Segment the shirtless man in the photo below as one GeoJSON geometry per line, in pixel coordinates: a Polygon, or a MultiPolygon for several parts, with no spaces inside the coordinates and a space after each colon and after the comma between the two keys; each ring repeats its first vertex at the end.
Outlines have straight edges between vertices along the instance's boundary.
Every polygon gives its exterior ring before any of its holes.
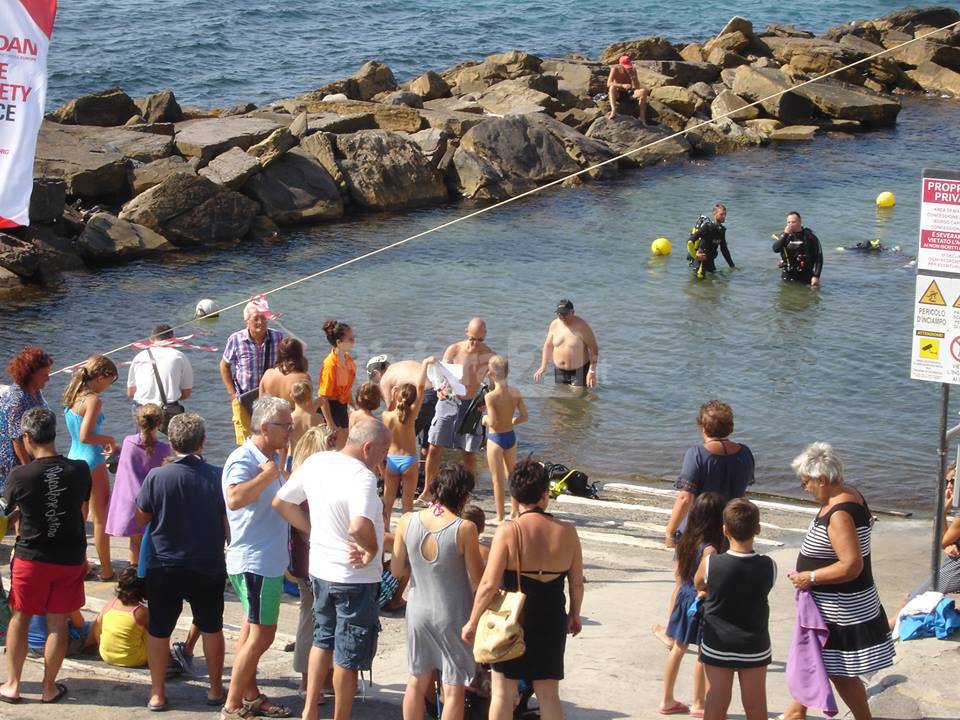
{"type": "Polygon", "coordinates": [[[646,125],[646,114],[648,91],[640,86],[631,59],[628,55],[622,55],[616,65],[611,66],[607,81],[609,98],[611,106],[609,115],[611,119],[617,115],[617,102],[621,99],[637,99],[639,110],[638,116],[642,123],[646,125]]]}
{"type": "MultiPolygon", "coordinates": [[[[507,359],[496,354],[489,360],[488,373],[494,388],[485,395],[486,414],[481,421],[488,431],[487,456],[493,487],[497,521],[502,522],[504,518],[503,508],[505,483],[516,462],[517,450],[517,442],[514,427],[528,420],[528,414],[521,395],[518,390],[508,385],[507,380],[509,365],[507,359]]],[[[516,518],[519,511],[517,501],[511,498],[511,518],[516,518]]]]}
{"type": "Polygon", "coordinates": [[[462,383],[467,393],[458,397],[446,397],[438,389],[438,400],[434,417],[429,430],[428,438],[430,445],[427,455],[425,493],[438,469],[444,448],[459,448],[462,452],[462,461],[467,470],[476,475],[477,468],[476,455],[483,443],[484,429],[481,425],[474,434],[462,435],[457,432],[467,412],[470,402],[478,391],[488,370],[489,359],[496,353],[484,343],[488,332],[484,320],[477,317],[470,320],[466,329],[466,340],[452,344],[446,350],[442,359],[442,363],[463,365],[462,383]]]}
{"type": "Polygon", "coordinates": [[[542,349],[541,365],[534,374],[534,379],[537,383],[541,380],[551,356],[555,367],[555,383],[570,385],[574,387],[596,387],[597,364],[599,351],[597,342],[593,332],[587,322],[575,315],[573,303],[568,299],[561,299],[556,308],[557,318],[549,325],[546,339],[542,349]]]}

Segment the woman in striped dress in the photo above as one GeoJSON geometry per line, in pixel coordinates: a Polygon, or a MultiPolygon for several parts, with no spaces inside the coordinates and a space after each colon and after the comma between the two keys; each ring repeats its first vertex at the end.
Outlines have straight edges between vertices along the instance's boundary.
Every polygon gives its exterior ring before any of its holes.
{"type": "MultiPolygon", "coordinates": [[[[889,666],[893,663],[894,647],[886,616],[873,580],[870,557],[872,516],[862,495],[844,482],[842,463],[830,444],[819,442],[810,445],[791,463],[803,486],[822,506],[812,521],[801,547],[792,581],[798,589],[809,591],[828,628],[828,640],[822,650],[824,664],[831,681],[856,720],[867,720],[871,717],[862,676],[889,666]]],[[[783,717],[789,720],[806,718],[806,708],[795,701],[783,717]]]]}

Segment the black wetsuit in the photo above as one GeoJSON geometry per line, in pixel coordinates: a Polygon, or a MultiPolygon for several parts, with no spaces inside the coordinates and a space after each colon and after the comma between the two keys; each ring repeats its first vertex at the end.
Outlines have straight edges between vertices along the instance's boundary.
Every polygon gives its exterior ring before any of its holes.
{"type": "Polygon", "coordinates": [[[706,220],[690,237],[690,241],[696,242],[696,251],[703,251],[707,257],[702,262],[695,257],[691,259],[690,264],[694,269],[698,269],[702,266],[702,270],[706,272],[716,272],[715,260],[720,252],[730,268],[735,266],[727,245],[725,235],[725,225],[706,220]]]}
{"type": "Polygon", "coordinates": [[[819,278],[822,270],[823,256],[820,242],[816,235],[808,228],[802,228],[799,233],[783,233],[773,242],[772,251],[781,255],[782,259],[780,265],[782,272],[781,276],[783,280],[803,282],[809,284],[813,277],[819,278]]]}

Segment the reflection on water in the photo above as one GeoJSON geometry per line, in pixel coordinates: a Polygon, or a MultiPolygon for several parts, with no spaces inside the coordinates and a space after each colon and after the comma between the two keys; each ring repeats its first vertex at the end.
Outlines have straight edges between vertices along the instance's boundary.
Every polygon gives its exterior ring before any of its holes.
{"type": "MultiPolygon", "coordinates": [[[[700,440],[695,422],[698,405],[715,396],[733,405],[737,436],[755,452],[758,490],[798,494],[788,463],[810,440],[826,439],[837,445],[851,479],[876,506],[930,507],[935,469],[937,386],[908,380],[914,272],[904,266],[916,247],[920,173],[960,142],[956,104],[910,99],[897,129],[841,141],[774,147],[718,158],[696,168],[673,166],[624,175],[614,182],[553,190],[270,297],[271,308],[282,313],[280,322],[307,343],[314,377],[328,346],[319,329],[326,318],[346,319],[356,329],[358,366],[374,354],[387,353],[395,360],[441,354],[475,314],[488,320],[488,344],[511,359],[511,382],[527,397],[531,421],[520,428],[521,453],[532,450],[547,460],[575,465],[596,479],[644,474],[674,479],[686,447],[700,440]],[[581,395],[531,380],[556,301],[569,296],[598,335],[601,355],[598,390],[581,395]],[[790,209],[798,209],[821,239],[826,253],[821,290],[781,281],[770,238],[790,209]],[[728,206],[727,237],[737,267],[700,280],[692,279],[683,247],[692,222],[719,200],[728,206]],[[905,254],[840,253],[833,248],[881,235],[885,243],[904,245],[905,254]],[[882,189],[897,193],[898,206],[878,216],[873,200],[882,189]],[[674,253],[651,260],[650,242],[660,236],[671,239],[674,253]]],[[[462,215],[469,204],[387,215],[355,215],[343,223],[298,229],[279,244],[249,244],[211,253],[188,253],[70,276],[51,291],[29,291],[5,301],[0,346],[5,358],[29,341],[44,346],[61,366],[144,336],[155,323],[187,321],[201,297],[229,304],[462,215]]],[[[209,419],[208,456],[221,463],[231,447],[230,407],[219,380],[217,353],[190,352],[198,385],[187,405],[209,419]]],[[[106,432],[119,436],[133,431],[121,382],[105,394],[106,432]]],[[[239,310],[203,324],[202,344],[221,345],[243,322],[239,310]]],[[[65,377],[53,378],[46,396],[54,399],[63,391],[65,377]]]]}

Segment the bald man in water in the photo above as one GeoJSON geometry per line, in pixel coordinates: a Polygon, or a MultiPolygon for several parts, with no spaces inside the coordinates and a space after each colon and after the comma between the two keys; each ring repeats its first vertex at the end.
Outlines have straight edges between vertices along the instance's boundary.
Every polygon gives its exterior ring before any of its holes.
{"type": "Polygon", "coordinates": [[[454,343],[446,349],[442,361],[448,364],[458,364],[463,366],[462,382],[467,392],[461,396],[447,396],[443,389],[436,388],[438,395],[437,407],[428,435],[430,445],[427,456],[425,490],[420,499],[424,499],[431,480],[438,470],[444,448],[459,448],[462,452],[462,463],[475,476],[477,471],[476,453],[480,451],[484,437],[484,428],[480,424],[474,434],[461,435],[457,431],[467,412],[470,402],[480,388],[488,368],[489,359],[496,354],[486,343],[487,329],[483,319],[476,317],[469,321],[465,331],[466,340],[454,343]]]}

